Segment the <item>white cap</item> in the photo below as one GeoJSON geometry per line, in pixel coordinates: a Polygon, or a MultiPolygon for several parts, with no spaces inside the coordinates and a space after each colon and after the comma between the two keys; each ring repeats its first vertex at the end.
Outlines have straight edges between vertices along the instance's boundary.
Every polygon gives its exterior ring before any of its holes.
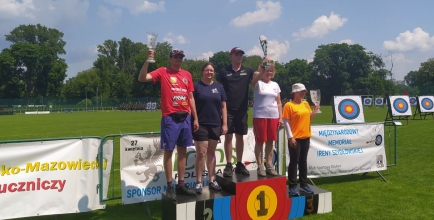
{"type": "Polygon", "coordinates": [[[303,91],[305,90],[307,91],[304,85],[300,83],[297,83],[293,85],[292,88],[292,93],[297,92],[303,91]]]}

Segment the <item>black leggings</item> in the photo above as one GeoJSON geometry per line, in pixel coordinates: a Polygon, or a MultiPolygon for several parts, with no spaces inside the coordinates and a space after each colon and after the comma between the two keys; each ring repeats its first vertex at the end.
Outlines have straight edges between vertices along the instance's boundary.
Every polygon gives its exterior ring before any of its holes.
{"type": "Polygon", "coordinates": [[[297,166],[298,164],[300,186],[306,186],[308,185],[307,180],[307,158],[310,145],[310,138],[306,138],[308,139],[296,139],[297,144],[298,145],[294,148],[288,145],[289,152],[290,158],[290,162],[288,168],[288,175],[289,187],[294,189],[297,185],[297,166]]]}

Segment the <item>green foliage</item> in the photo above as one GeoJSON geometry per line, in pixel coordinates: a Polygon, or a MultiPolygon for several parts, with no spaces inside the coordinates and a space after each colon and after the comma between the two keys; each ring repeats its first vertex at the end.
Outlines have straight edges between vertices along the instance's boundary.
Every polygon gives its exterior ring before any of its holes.
{"type": "Polygon", "coordinates": [[[416,71],[410,71],[404,78],[407,84],[411,86],[434,86],[434,58],[430,58],[425,62],[421,63],[420,68],[416,71]]]}
{"type": "Polygon", "coordinates": [[[10,48],[4,49],[0,56],[0,78],[6,80],[6,84],[0,88],[0,97],[13,97],[18,98],[24,96],[28,98],[37,97],[59,97],[61,92],[63,81],[66,77],[66,73],[67,65],[64,59],[62,59],[58,56],[67,53],[64,49],[66,42],[62,39],[63,33],[55,29],[48,28],[39,24],[35,25],[21,25],[14,29],[6,36],[6,40],[12,43],[10,48]]]}
{"type": "Polygon", "coordinates": [[[211,57],[210,56],[209,61],[213,63],[215,67],[216,71],[218,71],[223,68],[227,66],[231,65],[230,55],[229,52],[225,51],[221,51],[216,53],[211,57]]]}
{"type": "Polygon", "coordinates": [[[310,78],[316,78],[313,83],[314,86],[321,89],[322,97],[323,101],[330,101],[334,95],[348,95],[353,94],[357,95],[372,94],[384,95],[385,94],[394,94],[394,84],[385,79],[388,71],[384,69],[384,63],[380,57],[370,52],[366,52],[365,48],[357,44],[353,45],[349,45],[345,43],[341,44],[332,44],[322,45],[315,51],[315,56],[313,61],[310,65],[313,71],[313,76],[310,78]],[[387,89],[382,91],[382,88],[387,89]],[[373,86],[370,84],[374,82],[373,86]]]}

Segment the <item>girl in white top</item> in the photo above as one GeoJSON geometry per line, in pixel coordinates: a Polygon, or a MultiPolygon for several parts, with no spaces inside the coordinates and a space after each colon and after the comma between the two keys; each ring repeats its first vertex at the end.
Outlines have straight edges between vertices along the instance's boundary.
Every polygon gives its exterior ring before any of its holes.
{"type": "MultiPolygon", "coordinates": [[[[280,96],[281,91],[279,85],[275,82],[270,80],[274,77],[275,71],[274,62],[269,68],[265,69],[262,62],[255,73],[251,83],[254,90],[253,121],[253,126],[255,137],[255,154],[258,167],[257,171],[259,176],[274,175],[278,175],[272,165],[274,140],[275,142],[277,139],[277,131],[279,127],[283,127],[282,114],[282,106],[280,96]],[[264,166],[263,159],[263,145],[265,141],[265,151],[266,167],[264,166]]],[[[266,56],[263,60],[269,60],[266,56]]]]}

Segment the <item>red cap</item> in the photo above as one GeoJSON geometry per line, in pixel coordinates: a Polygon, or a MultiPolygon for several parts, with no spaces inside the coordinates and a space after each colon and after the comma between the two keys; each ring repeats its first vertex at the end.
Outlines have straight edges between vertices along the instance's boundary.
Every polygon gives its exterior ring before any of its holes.
{"type": "Polygon", "coordinates": [[[230,54],[231,54],[238,52],[242,52],[240,53],[245,54],[245,52],[239,47],[235,47],[231,49],[230,54]]]}

